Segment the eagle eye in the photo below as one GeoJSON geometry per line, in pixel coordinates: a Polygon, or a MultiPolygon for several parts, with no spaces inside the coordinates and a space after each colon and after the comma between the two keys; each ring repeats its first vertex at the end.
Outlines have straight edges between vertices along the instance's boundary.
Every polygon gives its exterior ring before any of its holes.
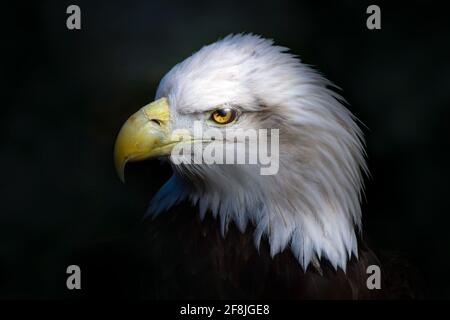
{"type": "Polygon", "coordinates": [[[223,125],[228,124],[234,121],[237,117],[237,111],[231,108],[227,107],[223,108],[221,108],[216,110],[212,112],[210,119],[216,123],[219,124],[223,125]]]}

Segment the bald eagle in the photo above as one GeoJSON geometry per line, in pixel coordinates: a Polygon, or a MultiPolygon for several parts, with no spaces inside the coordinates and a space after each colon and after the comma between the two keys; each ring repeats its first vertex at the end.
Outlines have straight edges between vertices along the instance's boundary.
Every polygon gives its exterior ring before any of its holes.
{"type": "Polygon", "coordinates": [[[249,33],[229,36],[205,47],[172,68],[162,79],[157,90],[155,101],[141,108],[125,122],[116,139],[114,155],[117,172],[123,181],[125,163],[155,158],[169,162],[174,173],[151,200],[146,224],[148,265],[149,271],[143,281],[148,289],[147,297],[158,298],[332,298],[363,299],[383,296],[382,290],[370,290],[367,286],[367,266],[380,264],[374,253],[364,245],[361,234],[361,201],[364,175],[368,172],[365,157],[363,135],[357,120],[345,106],[345,101],[334,89],[333,84],[283,47],[275,45],[272,41],[249,33]],[[279,134],[277,154],[272,154],[279,164],[275,174],[261,174],[262,163],[207,163],[203,162],[175,163],[173,153],[177,145],[200,145],[203,151],[211,144],[221,144],[228,150],[246,139],[228,139],[224,131],[245,132],[240,130],[278,129],[279,134]],[[212,129],[223,133],[222,137],[195,139],[194,128],[196,123],[206,130],[212,129]]]}

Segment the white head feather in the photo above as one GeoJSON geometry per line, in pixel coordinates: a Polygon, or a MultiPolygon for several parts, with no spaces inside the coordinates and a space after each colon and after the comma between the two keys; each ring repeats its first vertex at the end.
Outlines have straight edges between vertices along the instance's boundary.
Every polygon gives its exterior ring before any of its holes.
{"type": "Polygon", "coordinates": [[[263,176],[251,166],[233,165],[173,165],[174,175],[160,190],[151,202],[149,211],[155,215],[169,208],[183,199],[189,199],[198,205],[202,218],[208,210],[221,221],[222,233],[226,234],[228,224],[233,221],[243,232],[249,222],[255,226],[254,239],[258,248],[262,237],[267,237],[272,256],[289,247],[305,271],[310,262],[325,258],[336,268],[346,269],[347,262],[353,254],[357,257],[357,245],[356,234],[361,228],[361,194],[363,187],[363,172],[367,172],[364,154],[362,134],[352,115],[343,105],[344,101],[340,95],[330,89],[331,83],[315,71],[287,52],[286,48],[273,45],[272,41],[253,35],[231,35],[202,49],[175,67],[162,79],[155,98],[169,97],[172,119],[172,129],[186,127],[189,116],[203,112],[224,104],[238,105],[245,111],[251,111],[238,126],[245,128],[279,128],[280,134],[279,173],[271,176],[263,176]]]}

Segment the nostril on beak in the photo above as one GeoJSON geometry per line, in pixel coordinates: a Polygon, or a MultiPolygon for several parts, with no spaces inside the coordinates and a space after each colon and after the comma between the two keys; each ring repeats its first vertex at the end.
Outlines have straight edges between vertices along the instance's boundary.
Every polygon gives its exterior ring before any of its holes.
{"type": "Polygon", "coordinates": [[[161,124],[161,122],[159,120],[155,119],[151,119],[150,121],[158,125],[159,127],[161,124]]]}

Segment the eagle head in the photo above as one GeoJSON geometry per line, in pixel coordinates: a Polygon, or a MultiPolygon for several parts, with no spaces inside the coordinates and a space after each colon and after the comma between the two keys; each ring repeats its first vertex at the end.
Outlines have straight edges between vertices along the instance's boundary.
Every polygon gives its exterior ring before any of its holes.
{"type": "Polygon", "coordinates": [[[363,174],[367,172],[362,135],[355,118],[344,105],[344,99],[333,90],[333,84],[310,67],[304,64],[286,48],[274,45],[272,41],[250,34],[229,36],[205,47],[172,68],[162,79],[157,90],[155,102],[141,108],[125,122],[117,138],[115,148],[115,164],[122,181],[125,163],[157,157],[168,160],[173,168],[173,175],[158,192],[150,203],[149,214],[155,216],[181,201],[186,200],[197,206],[202,219],[208,211],[219,220],[222,234],[226,235],[228,225],[233,222],[243,233],[249,224],[253,225],[254,244],[258,247],[263,236],[268,240],[272,256],[289,248],[304,270],[311,264],[326,258],[336,269],[340,267],[345,271],[348,260],[358,254],[356,235],[361,229],[361,194],[363,190],[363,174]],[[257,161],[250,163],[206,161],[205,154],[217,156],[219,149],[227,156],[234,149],[237,158],[242,151],[246,160],[256,154],[257,161]],[[269,145],[270,162],[264,162],[258,148],[237,148],[236,146],[255,145],[269,145]],[[209,134],[198,135],[199,130],[209,134]],[[218,147],[211,153],[211,146],[218,147]],[[198,159],[196,151],[203,156],[198,159]]]}

